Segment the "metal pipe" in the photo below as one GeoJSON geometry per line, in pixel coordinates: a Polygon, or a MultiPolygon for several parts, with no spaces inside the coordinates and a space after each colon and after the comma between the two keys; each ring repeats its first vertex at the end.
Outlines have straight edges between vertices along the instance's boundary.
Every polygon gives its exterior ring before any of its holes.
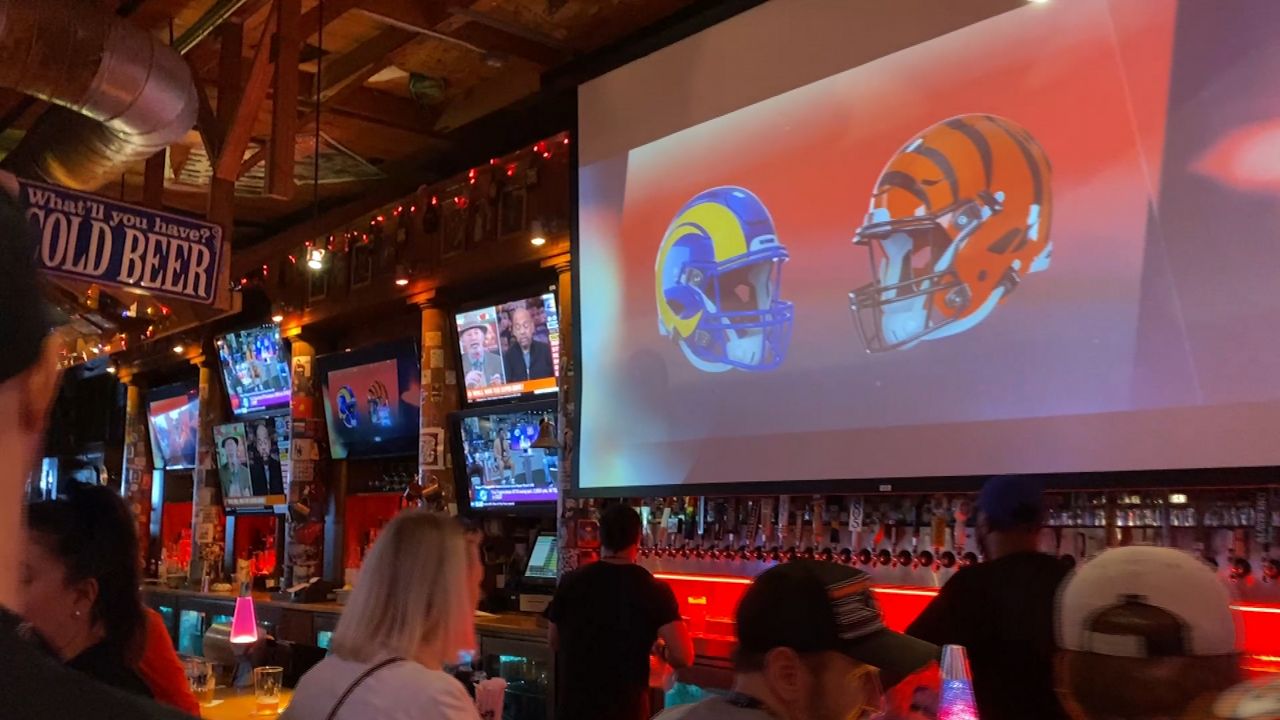
{"type": "Polygon", "coordinates": [[[195,125],[198,103],[191,71],[180,55],[137,26],[84,0],[0,0],[0,84],[59,106],[44,114],[3,164],[17,174],[79,189],[94,190],[122,173],[130,164],[145,159],[183,137],[195,125]]]}
{"type": "Polygon", "coordinates": [[[215,30],[228,18],[250,0],[219,0],[210,8],[174,41],[173,48],[180,54],[184,55],[215,30]]]}

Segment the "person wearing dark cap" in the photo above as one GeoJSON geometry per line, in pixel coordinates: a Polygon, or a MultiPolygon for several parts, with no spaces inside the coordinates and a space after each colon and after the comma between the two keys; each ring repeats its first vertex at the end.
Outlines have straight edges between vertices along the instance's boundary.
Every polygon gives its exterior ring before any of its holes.
{"type": "Polygon", "coordinates": [[[20,565],[24,549],[23,491],[39,454],[59,378],[56,345],[50,336],[53,314],[45,302],[35,261],[35,238],[14,198],[18,188],[12,176],[0,173],[0,262],[7,276],[0,284],[0,336],[4,341],[4,352],[0,354],[0,456],[5,459],[0,465],[0,717],[57,720],[76,718],[121,719],[177,718],[186,717],[93,681],[90,677],[64,667],[50,654],[49,646],[33,636],[14,611],[22,606],[25,593],[20,565]]]}
{"type": "Polygon", "coordinates": [[[884,691],[939,659],[938,646],[888,630],[873,595],[871,577],[861,570],[834,563],[799,559],[770,569],[758,576],[742,598],[736,613],[738,644],[734,654],[735,684],[730,695],[708,699],[694,705],[679,706],[658,715],[654,720],[868,720],[884,713],[884,691]]]}
{"type": "Polygon", "coordinates": [[[958,571],[907,630],[908,634],[939,645],[954,644],[966,647],[972,668],[975,698],[982,720],[1061,720],[1066,717],[1054,689],[1052,665],[1054,656],[1053,613],[1055,596],[1069,569],[1058,558],[1037,551],[1044,507],[1041,482],[1029,477],[1001,476],[985,481],[978,499],[977,535],[987,561],[958,571]]]}

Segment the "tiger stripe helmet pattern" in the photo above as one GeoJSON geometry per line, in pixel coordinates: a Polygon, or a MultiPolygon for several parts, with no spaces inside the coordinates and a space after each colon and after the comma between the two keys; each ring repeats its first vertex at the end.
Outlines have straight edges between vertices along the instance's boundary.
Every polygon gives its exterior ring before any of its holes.
{"type": "Polygon", "coordinates": [[[780,299],[782,266],[790,256],[778,238],[772,217],[758,197],[742,187],[726,186],[702,191],[687,202],[677,213],[664,234],[655,263],[655,288],[659,333],[674,340],[690,363],[703,372],[723,372],[734,369],[757,372],[771,370],[783,363],[790,340],[794,310],[792,303],[780,299]]]}
{"type": "Polygon", "coordinates": [[[853,243],[868,250],[874,280],[849,293],[856,327],[869,353],[909,348],[923,341],[955,335],[979,324],[1017,287],[1025,275],[1047,269],[1051,258],[1051,165],[1043,149],[1025,128],[1006,118],[983,114],[966,114],[937,123],[914,137],[893,156],[877,180],[865,222],[855,233],[853,243]]]}

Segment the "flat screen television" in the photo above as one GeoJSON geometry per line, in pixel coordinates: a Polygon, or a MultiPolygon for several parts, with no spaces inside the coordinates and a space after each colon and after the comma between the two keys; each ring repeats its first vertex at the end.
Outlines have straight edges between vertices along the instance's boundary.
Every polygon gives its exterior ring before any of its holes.
{"type": "Polygon", "coordinates": [[[403,339],[317,357],[314,364],[322,382],[325,415],[329,433],[331,456],[335,459],[411,455],[418,451],[420,404],[420,356],[417,342],[412,339],[403,339]]]}
{"type": "Polygon", "coordinates": [[[279,327],[273,323],[224,334],[215,339],[225,384],[233,415],[242,416],[287,408],[290,404],[291,388],[288,353],[280,338],[279,327]]]}
{"type": "Polygon", "coordinates": [[[197,388],[192,383],[182,383],[156,388],[148,392],[148,415],[154,466],[160,469],[193,469],[196,465],[197,443],[199,424],[199,396],[197,388]]]}
{"type": "Polygon", "coordinates": [[[459,365],[467,402],[475,403],[551,394],[556,393],[560,362],[560,328],[554,292],[535,295],[466,310],[456,314],[455,319],[459,348],[459,365]]]}
{"type": "Polygon", "coordinates": [[[289,415],[279,415],[215,426],[213,432],[218,472],[222,490],[224,506],[228,511],[260,509],[286,504],[285,486],[289,465],[290,432],[289,415]]]}
{"type": "Polygon", "coordinates": [[[524,579],[534,584],[554,583],[558,575],[558,547],[557,536],[553,533],[543,533],[536,538],[524,573],[524,579]]]}
{"type": "Polygon", "coordinates": [[[558,495],[559,479],[559,457],[556,451],[531,447],[538,438],[540,421],[556,412],[556,400],[520,404],[502,409],[473,410],[454,415],[453,426],[455,476],[458,483],[458,498],[466,500],[466,507],[472,512],[495,512],[501,514],[539,514],[553,512],[558,495]]]}

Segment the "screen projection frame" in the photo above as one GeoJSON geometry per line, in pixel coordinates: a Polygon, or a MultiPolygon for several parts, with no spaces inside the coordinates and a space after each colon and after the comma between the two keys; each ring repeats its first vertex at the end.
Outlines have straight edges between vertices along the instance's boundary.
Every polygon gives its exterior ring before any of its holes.
{"type": "MultiPolygon", "coordinates": [[[[569,497],[631,497],[640,495],[699,494],[852,493],[940,491],[961,492],[975,490],[990,473],[948,475],[911,473],[884,478],[874,476],[770,481],[639,484],[624,486],[582,485],[582,457],[575,447],[572,459],[573,482],[569,497]]],[[[1096,469],[1061,472],[1014,472],[1009,474],[1040,478],[1051,488],[1064,490],[1103,488],[1256,486],[1275,485],[1280,475],[1274,465],[1198,465],[1190,463],[1159,467],[1096,469]]],[[[574,258],[571,318],[575,335],[572,353],[576,375],[571,394],[576,412],[572,413],[575,437],[582,438],[584,379],[593,370],[584,361],[581,338],[583,301],[582,264],[582,141],[571,146],[571,159],[576,172],[572,173],[571,190],[575,210],[571,218],[571,238],[574,258]]],[[[1181,411],[1197,409],[1172,407],[1149,411],[1163,415],[1167,428],[1153,428],[1153,433],[1178,428],[1176,421],[1181,411]]],[[[1045,419],[1071,423],[1075,418],[1062,415],[1039,418],[1002,420],[994,422],[1031,423],[1045,419]]],[[[1228,409],[1224,403],[1223,410],[1235,417],[1246,417],[1257,409],[1239,405],[1228,409]]],[[[574,125],[574,139],[580,139],[581,106],[574,125]]],[[[1174,433],[1167,442],[1187,442],[1186,433],[1174,433]]],[[[1092,449],[1084,444],[1077,452],[1087,455],[1092,449]]],[[[1119,422],[1135,425],[1142,421],[1130,418],[1119,422]]],[[[1025,2],[1010,3],[1010,11],[1023,6],[1025,2]]],[[[703,123],[718,117],[714,115],[698,120],[703,123]]],[[[1133,415],[1141,410],[1113,414],[1133,415]]],[[[868,428],[848,431],[862,434],[868,428]]]]}

